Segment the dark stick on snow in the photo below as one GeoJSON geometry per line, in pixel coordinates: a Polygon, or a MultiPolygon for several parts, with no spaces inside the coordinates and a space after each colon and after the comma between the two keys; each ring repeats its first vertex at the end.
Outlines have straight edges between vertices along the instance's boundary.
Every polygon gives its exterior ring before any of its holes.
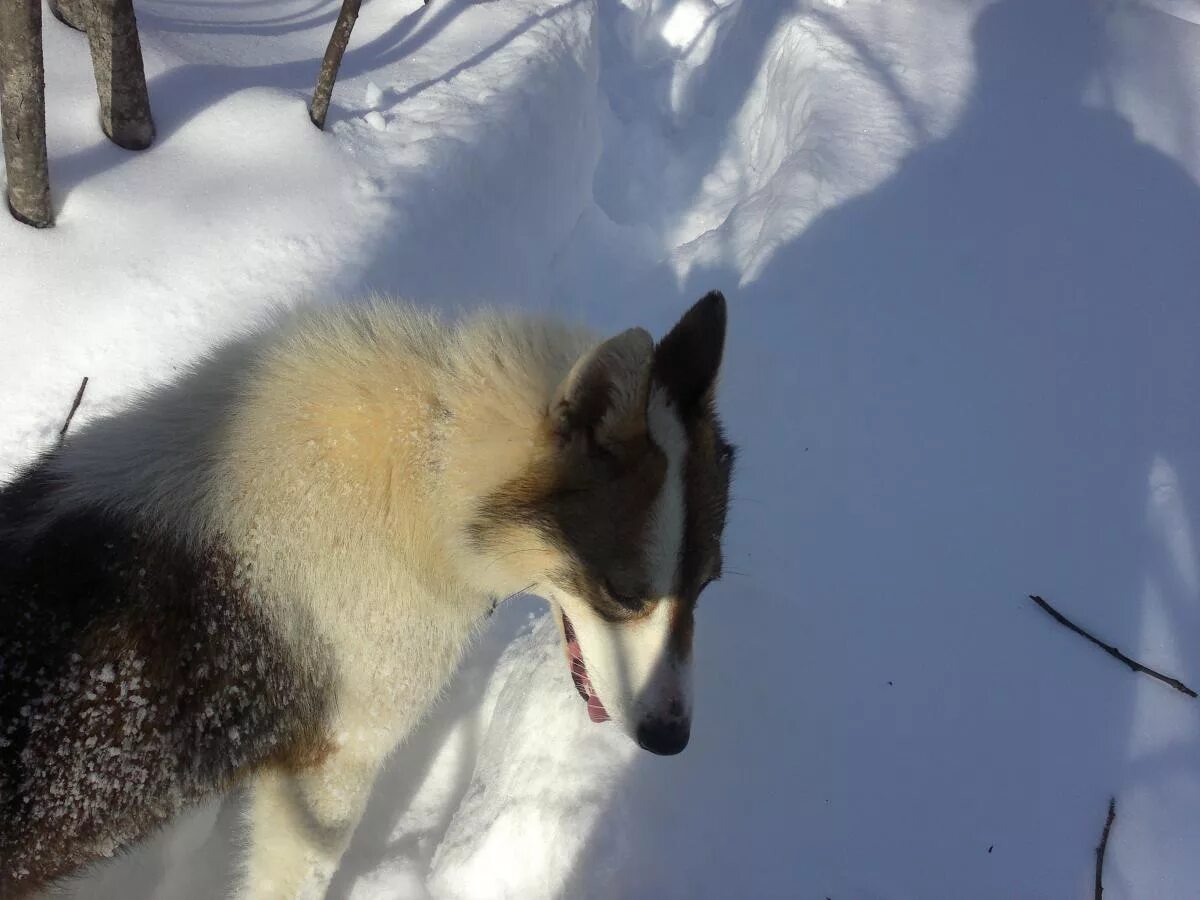
{"type": "Polygon", "coordinates": [[[1106,850],[1112,826],[1114,822],[1116,813],[1115,806],[1115,796],[1109,802],[1106,820],[1100,842],[1096,849],[1096,860],[1094,894],[1094,900],[1102,900],[1103,890],[1103,872],[1106,850]]]}
{"type": "Polygon", "coordinates": [[[61,444],[65,438],[73,417],[80,405],[88,382],[88,377],[84,376],[73,402],[59,435],[59,443],[61,444]]]}
{"type": "Polygon", "coordinates": [[[356,20],[361,6],[361,0],[344,0],[322,62],[309,112],[311,121],[319,129],[323,130],[335,81],[356,20]]]}
{"type": "MultiPolygon", "coordinates": [[[[141,150],[150,146],[155,136],[139,38],[132,0],[90,0],[84,6],[87,33],[100,105],[102,130],[113,142],[124,149],[141,150]]],[[[70,17],[79,13],[69,2],[66,10],[59,9],[70,17]]]]}
{"type": "Polygon", "coordinates": [[[1143,673],[1164,683],[1193,698],[1198,696],[1196,692],[1177,679],[1167,676],[1136,661],[1127,656],[1114,646],[1104,643],[1066,618],[1041,597],[1036,595],[1028,595],[1032,600],[1060,624],[1083,637],[1126,665],[1133,671],[1143,673]]]}
{"type": "Polygon", "coordinates": [[[0,0],[0,124],[7,177],[7,201],[11,214],[19,221],[40,229],[53,224],[46,145],[41,3],[34,0],[0,0]]]}

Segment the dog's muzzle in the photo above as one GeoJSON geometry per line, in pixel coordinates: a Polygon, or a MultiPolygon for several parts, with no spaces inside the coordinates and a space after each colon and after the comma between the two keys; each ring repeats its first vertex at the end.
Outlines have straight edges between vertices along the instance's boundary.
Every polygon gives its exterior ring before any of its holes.
{"type": "Polygon", "coordinates": [[[690,734],[690,722],[686,720],[665,720],[653,719],[642,722],[636,729],[636,740],[640,747],[652,753],[665,756],[678,754],[688,745],[690,734]]]}

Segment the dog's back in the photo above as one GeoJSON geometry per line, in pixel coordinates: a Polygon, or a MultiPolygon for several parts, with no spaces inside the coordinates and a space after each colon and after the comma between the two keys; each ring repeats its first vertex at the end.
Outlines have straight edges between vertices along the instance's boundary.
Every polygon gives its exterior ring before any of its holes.
{"type": "Polygon", "coordinates": [[[194,546],[170,529],[96,506],[59,509],[42,522],[60,490],[50,456],[0,493],[0,898],[20,895],[83,863],[123,848],[186,805],[228,785],[236,776],[270,758],[306,752],[323,717],[325,674],[296,666],[248,595],[249,584],[216,541],[194,546]]]}
{"type": "MultiPolygon", "coordinates": [[[[447,415],[425,394],[446,371],[451,332],[433,319],[398,305],[331,312],[303,310],[218,349],[180,380],[144,395],[126,412],[76,428],[65,442],[0,490],[0,899],[23,895],[130,845],[183,808],[250,776],[311,772],[333,751],[335,694],[357,667],[373,678],[398,641],[405,647],[405,677],[384,678],[401,728],[416,720],[450,674],[486,597],[461,610],[414,593],[409,582],[446,580],[432,558],[363,557],[391,537],[388,527],[427,538],[438,522],[423,505],[403,499],[428,493],[424,480],[442,471],[429,443],[447,415]],[[387,649],[364,647],[364,633],[387,643],[387,649]]],[[[383,718],[381,696],[361,710],[366,689],[348,711],[383,718]]],[[[504,324],[480,330],[504,350],[504,324]]],[[[484,352],[464,338],[458,352],[470,359],[484,352]]]]}

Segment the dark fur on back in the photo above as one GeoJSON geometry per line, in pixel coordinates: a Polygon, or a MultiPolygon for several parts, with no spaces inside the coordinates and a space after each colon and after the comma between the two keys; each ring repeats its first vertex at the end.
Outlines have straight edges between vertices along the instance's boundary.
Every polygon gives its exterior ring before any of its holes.
{"type": "Polygon", "coordinates": [[[295,659],[252,597],[252,581],[219,542],[192,549],[180,536],[101,509],[81,508],[58,514],[30,538],[27,527],[56,489],[43,462],[0,491],[0,899],[20,896],[84,865],[123,849],[191,803],[204,799],[265,762],[298,765],[321,748],[331,680],[327,661],[295,659]]]}

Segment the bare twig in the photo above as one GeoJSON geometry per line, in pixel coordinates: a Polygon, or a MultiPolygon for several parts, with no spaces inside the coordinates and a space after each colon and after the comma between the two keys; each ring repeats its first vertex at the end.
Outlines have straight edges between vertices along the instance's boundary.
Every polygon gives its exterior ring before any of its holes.
{"type": "Polygon", "coordinates": [[[1094,900],[1101,900],[1103,893],[1103,870],[1107,845],[1116,814],[1115,797],[1111,797],[1109,802],[1106,820],[1100,842],[1096,849],[1096,860],[1094,894],[1094,900]]]}
{"type": "Polygon", "coordinates": [[[88,377],[84,376],[73,402],[59,435],[59,443],[61,444],[65,438],[73,417],[80,405],[88,382],[88,377]]]}
{"type": "Polygon", "coordinates": [[[332,92],[342,60],[361,6],[361,0],[344,0],[323,59],[309,112],[311,120],[316,127],[323,130],[332,92]]]}
{"type": "Polygon", "coordinates": [[[1083,637],[1126,665],[1133,671],[1143,673],[1160,681],[1193,698],[1198,696],[1196,692],[1177,679],[1167,676],[1136,661],[1127,656],[1114,646],[1104,643],[1066,618],[1041,597],[1036,595],[1028,595],[1032,600],[1060,624],[1083,637]]]}

